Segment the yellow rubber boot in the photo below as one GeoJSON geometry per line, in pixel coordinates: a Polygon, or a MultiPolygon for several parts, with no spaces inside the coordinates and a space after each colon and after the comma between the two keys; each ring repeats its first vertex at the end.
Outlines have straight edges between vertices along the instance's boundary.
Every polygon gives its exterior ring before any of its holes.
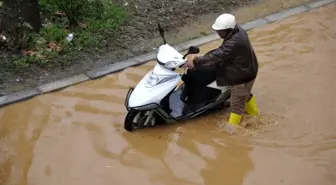
{"type": "Polygon", "coordinates": [[[258,108],[257,103],[254,96],[252,96],[250,100],[246,103],[245,109],[248,114],[251,115],[256,116],[260,113],[259,112],[258,108]]]}
{"type": "Polygon", "coordinates": [[[243,116],[234,113],[230,113],[229,124],[234,125],[239,125],[241,121],[242,117],[243,116]]]}

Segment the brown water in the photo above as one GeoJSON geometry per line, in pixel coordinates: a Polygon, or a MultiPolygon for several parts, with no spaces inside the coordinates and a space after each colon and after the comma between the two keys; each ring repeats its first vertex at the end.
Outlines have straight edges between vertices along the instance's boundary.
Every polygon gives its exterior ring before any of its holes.
{"type": "MultiPolygon", "coordinates": [[[[332,185],[336,183],[335,168],[336,164],[335,77],[336,46],[335,17],[335,3],[325,7],[284,20],[249,32],[262,67],[254,89],[262,114],[262,122],[272,124],[259,124],[245,130],[246,135],[230,136],[220,131],[219,126],[225,117],[224,113],[213,114],[196,120],[178,124],[147,129],[132,133],[125,132],[123,128],[123,120],[125,116],[124,99],[128,88],[135,85],[146,72],[153,67],[153,62],[93,81],[71,87],[56,93],[40,96],[25,102],[9,106],[0,110],[0,185],[7,185],[124,185],[279,185],[332,185]]],[[[206,51],[220,45],[218,41],[203,46],[201,51],[206,51]]]]}

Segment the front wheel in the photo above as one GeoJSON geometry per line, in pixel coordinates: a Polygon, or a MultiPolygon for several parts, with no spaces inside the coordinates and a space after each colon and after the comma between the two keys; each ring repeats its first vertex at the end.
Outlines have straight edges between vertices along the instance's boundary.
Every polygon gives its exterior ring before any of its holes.
{"type": "Polygon", "coordinates": [[[132,132],[133,130],[142,128],[147,127],[153,127],[157,121],[156,118],[157,117],[155,113],[151,113],[151,111],[138,111],[132,110],[128,112],[125,119],[124,126],[125,130],[132,132]],[[148,117],[150,117],[147,123],[146,122],[148,117]]]}

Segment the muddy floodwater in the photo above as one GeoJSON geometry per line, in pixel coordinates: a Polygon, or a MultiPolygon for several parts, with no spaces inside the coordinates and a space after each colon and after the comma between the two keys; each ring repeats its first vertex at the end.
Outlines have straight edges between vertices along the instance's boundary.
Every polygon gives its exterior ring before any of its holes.
{"type": "MultiPolygon", "coordinates": [[[[253,90],[262,112],[260,117],[251,121],[252,125],[234,137],[220,131],[220,125],[227,117],[223,111],[187,122],[141,130],[130,134],[122,128],[125,115],[124,101],[128,88],[136,85],[143,75],[153,67],[153,62],[96,80],[68,88],[58,92],[40,96],[24,102],[8,106],[0,110],[0,185],[7,185],[226,185],[334,185],[336,181],[336,155],[335,66],[336,60],[335,3],[253,30],[249,33],[261,64],[260,72],[253,90]]],[[[202,46],[201,50],[205,52],[218,46],[221,41],[216,41],[202,46]]]]}

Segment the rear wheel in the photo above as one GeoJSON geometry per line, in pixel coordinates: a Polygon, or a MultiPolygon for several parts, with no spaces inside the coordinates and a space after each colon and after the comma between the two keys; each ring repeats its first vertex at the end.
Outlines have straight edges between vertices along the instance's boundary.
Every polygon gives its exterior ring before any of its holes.
{"type": "Polygon", "coordinates": [[[158,117],[153,111],[153,113],[151,116],[151,111],[135,111],[133,110],[128,112],[125,119],[124,126],[125,130],[131,132],[136,129],[139,129],[147,127],[153,127],[156,123],[158,119],[156,118],[158,117]],[[150,117],[147,124],[145,123],[149,115],[150,117]]]}

